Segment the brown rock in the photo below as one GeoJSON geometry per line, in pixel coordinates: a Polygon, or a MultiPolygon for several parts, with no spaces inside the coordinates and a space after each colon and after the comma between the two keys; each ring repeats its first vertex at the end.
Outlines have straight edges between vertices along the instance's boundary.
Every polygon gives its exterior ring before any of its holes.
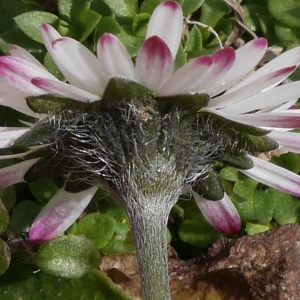
{"type": "Polygon", "coordinates": [[[250,288],[250,292],[254,299],[299,300],[300,296],[300,225],[287,225],[262,234],[251,236],[245,236],[235,241],[231,240],[218,240],[209,251],[207,259],[212,261],[208,264],[208,272],[225,269],[236,269],[243,277],[250,288]]]}
{"type": "MultiPolygon", "coordinates": [[[[259,235],[245,236],[236,240],[223,238],[217,241],[209,250],[206,257],[185,261],[174,258],[169,258],[169,265],[170,283],[173,300],[294,300],[300,299],[300,250],[300,225],[287,225],[259,235]]],[[[141,295],[137,263],[134,256],[122,256],[120,257],[104,257],[101,268],[108,276],[131,296],[140,299],[141,295]]]]}

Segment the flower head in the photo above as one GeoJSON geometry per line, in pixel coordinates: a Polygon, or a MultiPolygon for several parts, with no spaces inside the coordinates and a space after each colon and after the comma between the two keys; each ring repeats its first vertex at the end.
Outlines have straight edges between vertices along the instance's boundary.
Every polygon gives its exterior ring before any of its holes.
{"type": "MultiPolygon", "coordinates": [[[[42,243],[59,235],[73,223],[91,200],[100,184],[104,185],[120,204],[126,207],[127,203],[125,192],[133,197],[127,183],[123,183],[141,166],[134,179],[137,185],[150,168],[148,164],[159,161],[164,163],[149,178],[162,175],[179,187],[177,193],[165,190],[176,198],[189,185],[200,210],[213,227],[228,234],[236,234],[240,229],[240,219],[234,206],[224,192],[222,185],[213,167],[214,161],[226,162],[238,168],[244,173],[263,183],[296,196],[300,197],[300,178],[295,174],[249,155],[248,150],[252,153],[268,151],[278,148],[299,153],[299,135],[287,131],[300,126],[300,115],[298,109],[288,110],[300,96],[300,81],[280,86],[277,85],[294,72],[300,63],[300,47],[288,51],[256,71],[253,71],[267,50],[267,42],[264,38],[255,39],[237,50],[225,48],[212,55],[206,55],[192,60],[174,72],[174,60],[180,43],[183,25],[181,8],[176,2],[165,1],[156,8],[150,20],[146,38],[137,56],[135,65],[121,42],[113,34],[103,34],[97,43],[97,57],[76,40],[62,36],[50,25],[44,24],[40,29],[46,47],[58,67],[68,82],[60,81],[52,75],[31,55],[17,46],[11,46],[11,56],[0,57],[0,99],[2,105],[8,106],[37,119],[36,125],[22,128],[0,128],[0,148],[25,149],[16,155],[25,160],[17,164],[0,170],[0,186],[3,188],[24,180],[30,181],[38,177],[63,177],[66,184],[38,216],[31,229],[30,238],[32,242],[42,243]],[[115,122],[116,118],[133,121],[120,126],[115,122]],[[121,89],[127,89],[133,87],[132,95],[125,96],[121,89]],[[151,131],[153,126],[160,129],[159,133],[151,131]],[[123,113],[117,110],[117,105],[122,106],[123,113]],[[114,95],[119,90],[122,96],[114,95]]],[[[158,190],[162,188],[154,181],[152,186],[158,190]]]]}

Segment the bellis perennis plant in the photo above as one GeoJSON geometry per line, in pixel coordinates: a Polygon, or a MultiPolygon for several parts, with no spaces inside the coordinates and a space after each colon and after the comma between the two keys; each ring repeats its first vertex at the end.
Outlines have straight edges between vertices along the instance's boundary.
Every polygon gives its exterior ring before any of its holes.
{"type": "Polygon", "coordinates": [[[181,194],[191,194],[208,222],[216,229],[230,235],[238,233],[242,225],[236,209],[226,194],[214,166],[217,161],[237,167],[245,174],[267,185],[295,196],[300,197],[300,178],[293,173],[257,158],[254,154],[279,149],[300,153],[299,134],[288,131],[299,127],[300,115],[297,109],[289,110],[295,103],[300,95],[300,82],[277,86],[296,70],[300,62],[300,49],[296,48],[285,53],[256,71],[254,69],[264,55],[267,48],[267,41],[262,38],[253,40],[237,50],[225,48],[212,55],[206,55],[192,60],[174,72],[174,61],[181,39],[183,20],[181,8],[177,2],[165,1],[155,9],[149,23],[146,39],[133,63],[124,46],[113,34],[103,34],[97,45],[97,57],[76,40],[61,36],[51,25],[42,25],[41,32],[46,48],[68,83],[61,82],[48,72],[32,55],[15,45],[10,46],[11,56],[0,57],[0,103],[37,119],[37,124],[19,128],[1,128],[0,137],[1,148],[9,148],[14,154],[1,157],[21,159],[20,163],[0,169],[0,187],[4,188],[20,182],[59,178],[64,181],[64,187],[52,198],[33,223],[29,235],[31,243],[44,243],[62,234],[79,216],[91,200],[99,187],[104,187],[115,200],[127,211],[133,230],[142,279],[144,299],[169,299],[166,247],[166,226],[169,213],[181,194]]]}

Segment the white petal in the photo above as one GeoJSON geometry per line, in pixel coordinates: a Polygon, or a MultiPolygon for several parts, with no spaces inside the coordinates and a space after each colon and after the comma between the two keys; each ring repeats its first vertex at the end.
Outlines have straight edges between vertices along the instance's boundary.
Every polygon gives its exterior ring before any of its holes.
{"type": "Polygon", "coordinates": [[[242,47],[235,51],[236,56],[234,64],[231,68],[229,72],[224,76],[222,80],[223,84],[214,90],[214,95],[216,95],[232,86],[237,83],[242,79],[252,70],[253,70],[262,58],[267,48],[267,42],[265,38],[261,38],[250,41],[242,47]]]}
{"type": "Polygon", "coordinates": [[[45,68],[36,58],[24,49],[16,45],[10,45],[9,49],[12,56],[20,58],[32,63],[41,68],[45,68]]]}
{"type": "Polygon", "coordinates": [[[28,94],[23,92],[4,82],[0,82],[0,105],[10,107],[14,109],[30,116],[37,117],[39,116],[31,110],[29,108],[25,100],[26,97],[29,96],[28,94]]]}
{"type": "Polygon", "coordinates": [[[295,105],[298,100],[298,98],[296,98],[281,105],[269,108],[271,109],[269,110],[266,109],[266,112],[281,112],[286,111],[290,109],[295,105]]]}
{"type": "Polygon", "coordinates": [[[83,211],[89,203],[96,192],[98,187],[93,187],[89,189],[78,193],[70,193],[62,189],[51,199],[45,207],[36,218],[32,226],[29,234],[29,238],[30,242],[39,244],[44,243],[57,237],[65,231],[69,227],[73,224],[83,211]]]}
{"type": "MultiPolygon", "coordinates": [[[[229,106],[219,110],[226,113],[237,114],[241,114],[249,112],[258,110],[264,108],[275,106],[278,106],[286,102],[296,99],[300,97],[300,80],[292,83],[280,86],[270,90],[266,91],[245,99],[229,106]]],[[[247,92],[246,92],[240,96],[244,97],[244,94],[247,95],[247,92]]],[[[258,87],[259,83],[254,82],[258,87]]],[[[252,88],[255,90],[255,87],[252,88]]]]}
{"type": "Polygon", "coordinates": [[[215,95],[215,91],[219,89],[219,87],[225,84],[223,80],[224,76],[229,72],[233,65],[235,60],[235,51],[231,48],[226,48],[217,52],[211,56],[213,63],[209,71],[200,83],[193,88],[194,91],[199,92],[205,92],[211,96],[215,95]]]}
{"type": "Polygon", "coordinates": [[[166,96],[177,95],[187,93],[193,88],[201,83],[205,78],[211,67],[213,63],[213,59],[209,56],[203,56],[192,60],[176,71],[171,77],[158,91],[158,96],[166,96]]]}
{"type": "MultiPolygon", "coordinates": [[[[250,82],[249,84],[237,89],[230,90],[222,95],[211,100],[208,107],[225,107],[224,111],[228,111],[233,103],[238,103],[235,105],[239,106],[239,105],[243,107],[242,111],[247,111],[249,105],[250,108],[249,111],[259,109],[261,104],[260,101],[256,101],[255,97],[263,97],[263,95],[266,95],[264,99],[263,103],[268,102],[272,102],[273,98],[268,98],[266,92],[266,88],[270,89],[270,88],[275,86],[286,78],[295,71],[296,67],[294,66],[271,73],[262,78],[255,81],[250,82]],[[256,103],[258,107],[254,108],[253,107],[256,103]],[[255,99],[249,97],[254,96],[255,99]],[[265,93],[259,93],[263,91],[265,93]],[[245,99],[245,101],[240,101],[245,99]]],[[[276,103],[270,104],[262,107],[272,106],[270,105],[276,105],[276,103]]],[[[238,113],[238,110],[234,109],[234,113],[238,113]]],[[[282,99],[281,103],[285,102],[285,99],[282,99]]]]}
{"type": "Polygon", "coordinates": [[[125,47],[114,35],[105,33],[101,37],[97,45],[97,55],[103,69],[103,72],[109,77],[122,76],[133,81],[136,81],[135,69],[132,61],[125,47]]]}
{"type": "MultiPolygon", "coordinates": [[[[105,88],[109,78],[104,76],[103,72],[100,69],[100,65],[98,59],[85,47],[77,41],[70,38],[60,38],[52,42],[51,46],[48,50],[54,61],[62,73],[69,82],[70,84],[94,94],[102,94],[105,88]]],[[[42,76],[34,76],[37,77],[44,77],[42,76]]]]}
{"type": "Polygon", "coordinates": [[[245,85],[255,80],[275,71],[288,67],[294,66],[298,66],[300,62],[300,47],[297,47],[282,54],[265,65],[261,68],[259,69],[250,76],[244,80],[238,85],[234,88],[237,88],[245,85]]]}
{"type": "Polygon", "coordinates": [[[254,164],[254,167],[248,170],[240,170],[241,172],[254,179],[266,185],[289,194],[300,198],[300,176],[292,172],[263,160],[250,156],[254,164]]]}
{"type": "Polygon", "coordinates": [[[167,45],[158,36],[153,36],[145,41],[140,50],[137,57],[136,62],[136,66],[138,81],[147,88],[153,91],[158,91],[161,86],[169,79],[172,74],[174,66],[174,61],[171,53],[167,45]]]}
{"type": "Polygon", "coordinates": [[[0,169],[0,189],[2,189],[11,186],[24,180],[24,176],[27,172],[39,159],[30,159],[32,160],[27,160],[17,164],[7,167],[0,169]]]}
{"type": "Polygon", "coordinates": [[[224,196],[221,200],[215,201],[208,200],[196,193],[197,192],[191,191],[197,204],[204,217],[211,226],[217,230],[224,233],[228,235],[235,235],[240,231],[241,227],[241,221],[238,213],[235,207],[231,201],[225,193],[224,196]]]}
{"type": "Polygon", "coordinates": [[[2,56],[0,59],[0,76],[7,82],[13,86],[23,91],[29,95],[37,95],[45,93],[43,90],[38,88],[31,83],[31,79],[34,77],[40,77],[52,79],[57,80],[54,76],[51,75],[48,71],[33,64],[25,60],[16,57],[10,56],[2,56]]]}
{"type": "MultiPolygon", "coordinates": [[[[0,148],[4,148],[9,147],[14,143],[14,141],[30,129],[28,128],[15,128],[3,127],[1,128],[0,129],[0,148]]],[[[1,160],[1,155],[0,158],[1,160]]]]}
{"type": "Polygon", "coordinates": [[[171,1],[165,1],[156,7],[150,19],[147,32],[146,39],[147,39],[153,36],[157,36],[161,38],[168,46],[171,52],[173,57],[175,57],[180,43],[183,27],[183,16],[182,11],[180,6],[177,2],[171,1]]]}
{"type": "Polygon", "coordinates": [[[300,133],[293,132],[289,132],[277,131],[273,130],[267,135],[270,137],[276,141],[277,141],[280,146],[280,149],[286,151],[297,153],[300,153],[300,133]]]}
{"type": "Polygon", "coordinates": [[[271,128],[269,129],[276,128],[291,129],[300,128],[300,114],[298,110],[291,110],[287,112],[272,113],[256,113],[240,115],[226,114],[219,111],[215,110],[206,109],[206,111],[216,114],[228,119],[244,124],[255,126],[260,126],[266,128],[271,128]]]}
{"type": "Polygon", "coordinates": [[[29,129],[26,127],[0,127],[0,133],[9,132],[13,131],[24,130],[29,129]]]}
{"type": "Polygon", "coordinates": [[[61,38],[61,36],[51,25],[47,24],[42,24],[40,30],[41,30],[41,34],[45,45],[47,49],[50,47],[51,47],[53,41],[54,41],[57,39],[61,38]]]}
{"type": "Polygon", "coordinates": [[[0,155],[0,160],[14,159],[19,158],[24,158],[28,153],[26,152],[21,153],[8,155],[0,155]]]}
{"type": "Polygon", "coordinates": [[[38,87],[52,94],[57,94],[66,97],[71,98],[71,99],[83,102],[90,102],[100,100],[100,97],[96,95],[90,93],[71,85],[66,83],[54,80],[41,78],[32,78],[32,83],[38,87]]]}

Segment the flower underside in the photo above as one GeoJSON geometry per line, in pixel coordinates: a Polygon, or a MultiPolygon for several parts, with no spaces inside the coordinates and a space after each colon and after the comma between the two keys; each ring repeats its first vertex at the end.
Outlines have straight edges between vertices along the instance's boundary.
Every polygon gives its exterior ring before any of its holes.
{"type": "MultiPolygon", "coordinates": [[[[178,177],[180,182],[176,181],[177,189],[181,189],[188,185],[205,197],[212,200],[220,200],[224,194],[223,188],[214,166],[216,161],[225,162],[241,169],[249,169],[253,167],[252,160],[246,155],[249,151],[253,153],[273,150],[278,147],[277,143],[267,136],[268,131],[237,123],[206,112],[195,112],[193,104],[189,108],[183,104],[192,102],[184,101],[185,96],[190,99],[191,95],[168,98],[155,98],[151,92],[142,86],[127,79],[112,78],[107,86],[102,100],[89,103],[82,103],[63,98],[56,100],[46,95],[28,98],[27,103],[35,112],[42,113],[48,108],[48,115],[40,120],[25,134],[15,141],[11,149],[21,151],[37,145],[41,146],[26,155],[24,159],[40,158],[38,162],[29,169],[24,178],[27,181],[60,178],[64,181],[66,192],[78,192],[93,186],[108,184],[125,198],[122,180],[133,175],[138,180],[151,169],[155,170],[151,175],[157,184],[166,176],[178,177]],[[163,171],[165,164],[172,165],[167,171],[163,171]]],[[[198,93],[197,97],[206,105],[209,99],[208,95],[198,93]]],[[[148,178],[144,185],[150,184],[148,178]]]]}

